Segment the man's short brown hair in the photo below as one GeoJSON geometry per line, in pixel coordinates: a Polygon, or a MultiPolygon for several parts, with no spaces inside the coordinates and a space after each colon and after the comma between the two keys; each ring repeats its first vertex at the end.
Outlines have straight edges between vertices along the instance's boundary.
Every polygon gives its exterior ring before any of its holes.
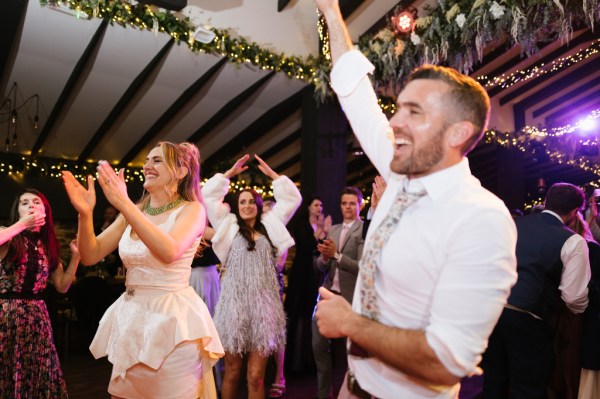
{"type": "Polygon", "coordinates": [[[420,79],[441,80],[450,86],[450,97],[447,102],[453,109],[447,121],[448,125],[455,122],[464,121],[471,122],[474,126],[474,133],[465,143],[461,149],[461,151],[464,155],[471,151],[483,136],[489,118],[490,110],[490,100],[488,95],[484,88],[476,81],[470,77],[460,73],[452,68],[430,65],[426,65],[417,68],[409,75],[408,82],[420,79]]]}

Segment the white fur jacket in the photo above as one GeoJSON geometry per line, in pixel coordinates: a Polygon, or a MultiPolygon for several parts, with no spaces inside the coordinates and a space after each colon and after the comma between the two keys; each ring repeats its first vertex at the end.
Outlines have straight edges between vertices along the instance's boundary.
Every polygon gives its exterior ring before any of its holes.
{"type": "MultiPolygon", "coordinates": [[[[202,192],[206,205],[208,218],[216,232],[212,240],[213,249],[221,262],[225,263],[232,242],[239,230],[236,216],[230,212],[229,206],[222,201],[229,190],[229,180],[222,173],[217,173],[204,184],[202,192]]],[[[261,220],[273,244],[277,248],[277,257],[294,245],[294,241],[285,226],[300,205],[302,198],[299,191],[293,182],[287,176],[281,176],[273,181],[273,191],[276,203],[272,210],[266,214],[263,214],[261,220]]]]}

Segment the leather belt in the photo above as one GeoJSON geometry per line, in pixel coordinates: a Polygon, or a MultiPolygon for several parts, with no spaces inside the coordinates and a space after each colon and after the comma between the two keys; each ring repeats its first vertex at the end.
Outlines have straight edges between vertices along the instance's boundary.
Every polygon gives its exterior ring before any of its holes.
{"type": "Polygon", "coordinates": [[[361,399],[379,399],[372,395],[361,387],[355,377],[352,373],[348,372],[347,387],[350,393],[361,399]]]}

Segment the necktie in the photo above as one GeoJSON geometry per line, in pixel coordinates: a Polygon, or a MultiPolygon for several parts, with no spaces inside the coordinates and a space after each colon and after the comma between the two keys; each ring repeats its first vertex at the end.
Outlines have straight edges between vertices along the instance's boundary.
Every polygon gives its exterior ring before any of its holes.
{"type": "Polygon", "coordinates": [[[423,191],[416,193],[408,193],[402,190],[398,195],[392,206],[382,222],[371,237],[365,244],[365,248],[359,265],[360,269],[359,276],[361,283],[360,295],[361,301],[362,314],[370,319],[377,320],[379,312],[376,299],[375,284],[375,275],[382,248],[389,240],[391,235],[397,227],[401,217],[405,210],[420,198],[427,193],[423,191]]]}
{"type": "Polygon", "coordinates": [[[343,227],[341,233],[339,242],[339,246],[338,250],[341,252],[346,239],[346,237],[350,227],[350,225],[343,225],[343,227]]]}

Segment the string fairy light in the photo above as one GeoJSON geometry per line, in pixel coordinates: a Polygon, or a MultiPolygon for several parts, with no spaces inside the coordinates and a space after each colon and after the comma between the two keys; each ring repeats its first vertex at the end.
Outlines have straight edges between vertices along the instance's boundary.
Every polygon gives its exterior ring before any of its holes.
{"type": "Polygon", "coordinates": [[[546,64],[535,65],[523,70],[517,70],[507,75],[503,74],[494,77],[490,77],[483,75],[476,78],[483,87],[490,89],[497,86],[503,89],[508,88],[519,82],[524,82],[531,79],[539,77],[546,74],[557,72],[574,65],[582,61],[586,60],[600,52],[600,38],[593,41],[586,47],[574,54],[569,56],[557,58],[550,63],[546,64]]]}

